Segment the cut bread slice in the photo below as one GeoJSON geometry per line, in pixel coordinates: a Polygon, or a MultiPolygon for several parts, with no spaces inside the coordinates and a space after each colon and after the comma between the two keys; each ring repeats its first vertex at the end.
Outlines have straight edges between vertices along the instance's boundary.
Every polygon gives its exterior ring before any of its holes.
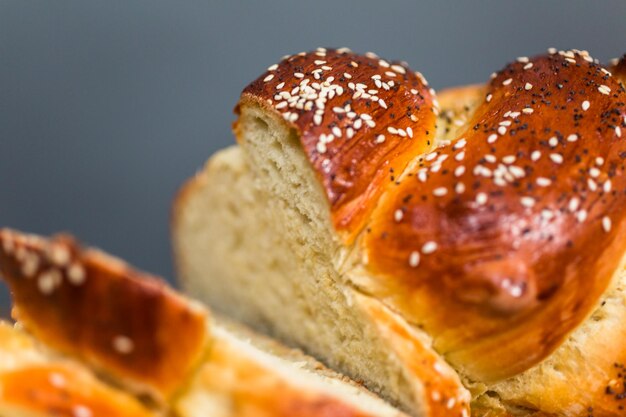
{"type": "MultiPolygon", "coordinates": [[[[47,347],[64,355],[62,360],[70,366],[66,372],[68,379],[83,378],[83,374],[90,375],[89,366],[105,379],[95,382],[104,388],[93,392],[94,401],[106,402],[112,396],[106,390],[124,389],[127,393],[115,394],[131,404],[141,405],[133,396],[144,398],[153,406],[144,413],[156,412],[179,417],[272,417],[305,416],[403,417],[402,413],[354,382],[327,369],[318,362],[296,350],[290,349],[224,319],[211,318],[200,305],[177,294],[152,276],[133,269],[122,261],[94,249],[83,249],[69,236],[59,236],[50,240],[5,229],[0,231],[0,271],[11,288],[15,303],[14,314],[19,323],[47,347]]],[[[0,376],[6,367],[29,353],[4,344],[0,348],[0,376]]],[[[102,413],[81,409],[73,417],[94,416],[144,416],[129,406],[125,413],[102,413]]],[[[34,384],[33,391],[41,394],[40,407],[54,407],[55,400],[34,384]]],[[[20,402],[15,390],[0,390],[6,403],[20,402]]],[[[54,411],[31,416],[55,416],[54,411]]]]}
{"type": "Polygon", "coordinates": [[[430,340],[424,333],[408,325],[382,303],[350,286],[336,285],[344,280],[328,262],[328,257],[338,258],[339,253],[328,253],[328,248],[337,247],[330,239],[310,241],[313,234],[307,235],[315,208],[306,214],[289,206],[257,184],[239,147],[232,147],[216,154],[202,171],[181,191],[174,210],[173,238],[178,270],[183,285],[189,293],[207,302],[221,312],[278,337],[290,344],[302,347],[334,368],[345,372],[416,416],[450,415],[459,416],[466,415],[469,397],[455,372],[430,347],[430,340]]]}

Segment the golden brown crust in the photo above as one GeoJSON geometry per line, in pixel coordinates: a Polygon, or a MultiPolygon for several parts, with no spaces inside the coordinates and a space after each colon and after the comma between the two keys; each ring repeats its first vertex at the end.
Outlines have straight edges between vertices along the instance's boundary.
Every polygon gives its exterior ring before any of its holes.
{"type": "Polygon", "coordinates": [[[414,73],[403,63],[386,61],[372,54],[357,55],[345,49],[338,50],[321,48],[314,52],[294,55],[273,66],[245,89],[239,106],[255,104],[280,112],[286,121],[299,132],[300,141],[325,190],[332,209],[332,216],[335,227],[348,241],[361,228],[363,221],[387,186],[388,181],[402,172],[414,155],[427,151],[434,147],[436,102],[421,74],[414,73]]]}
{"type": "Polygon", "coordinates": [[[66,417],[91,416],[145,417],[158,415],[145,408],[134,398],[126,394],[108,387],[94,378],[84,370],[77,367],[60,365],[53,366],[43,365],[34,365],[20,369],[0,373],[0,411],[4,408],[33,413],[40,413],[44,416],[66,417]]]}
{"type": "Polygon", "coordinates": [[[14,317],[39,339],[53,348],[80,358],[93,365],[159,397],[169,397],[177,390],[204,353],[208,339],[206,312],[173,292],[162,282],[149,275],[132,269],[124,263],[93,249],[82,249],[71,237],[59,236],[49,240],[4,229],[0,231],[0,270],[11,289],[15,304],[14,317]]]}
{"type": "Polygon", "coordinates": [[[49,357],[34,342],[30,337],[0,321],[0,414],[9,416],[19,412],[45,416],[73,417],[92,416],[146,417],[160,415],[143,406],[139,401],[127,394],[106,385],[98,380],[86,369],[75,363],[49,357]]]}
{"type": "Polygon", "coordinates": [[[422,325],[435,339],[435,347],[473,379],[489,382],[519,373],[544,359],[592,312],[621,261],[626,237],[623,225],[625,195],[624,157],[625,143],[620,137],[624,122],[626,94],[621,86],[587,56],[569,52],[534,58],[509,65],[490,82],[486,100],[475,111],[460,139],[421,158],[417,170],[386,196],[375,213],[364,244],[371,271],[378,275],[378,296],[387,299],[412,322],[422,325]]]}

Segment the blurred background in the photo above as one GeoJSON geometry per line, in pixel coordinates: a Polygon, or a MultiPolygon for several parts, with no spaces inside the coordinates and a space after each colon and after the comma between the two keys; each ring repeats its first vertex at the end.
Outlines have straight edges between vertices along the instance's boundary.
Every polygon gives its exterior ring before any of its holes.
{"type": "MultiPolygon", "coordinates": [[[[45,234],[66,230],[147,270],[173,279],[168,227],[171,202],[179,186],[199,168],[214,151],[233,143],[230,127],[234,118],[232,110],[243,87],[284,55],[323,46],[349,47],[358,52],[373,51],[386,58],[404,60],[421,71],[435,88],[481,82],[517,56],[539,54],[549,47],[586,49],[602,61],[626,53],[626,4],[623,0],[583,1],[509,1],[493,0],[477,2],[340,0],[218,1],[48,1],[0,0],[0,225],[45,234]]],[[[7,292],[0,284],[0,314],[8,314],[7,292]]]]}

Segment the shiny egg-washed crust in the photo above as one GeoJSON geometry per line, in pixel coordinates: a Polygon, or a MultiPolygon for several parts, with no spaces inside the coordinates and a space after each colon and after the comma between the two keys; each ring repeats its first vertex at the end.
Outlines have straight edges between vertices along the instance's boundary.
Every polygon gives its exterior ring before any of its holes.
{"type": "Polygon", "coordinates": [[[83,249],[70,237],[62,235],[47,239],[3,229],[0,233],[0,271],[10,287],[14,302],[13,316],[32,334],[47,345],[61,352],[80,358],[99,369],[113,375],[139,391],[145,391],[159,400],[165,400],[175,394],[205,353],[208,340],[207,314],[204,310],[170,290],[163,282],[136,270],[119,260],[93,249],[83,249]]]}
{"type": "Polygon", "coordinates": [[[0,415],[44,417],[50,416],[65,417],[107,417],[111,416],[128,417],[154,417],[162,415],[148,409],[133,397],[128,394],[108,386],[98,380],[85,368],[75,363],[50,357],[29,336],[5,323],[0,322],[0,415]]]}
{"type": "Polygon", "coordinates": [[[469,378],[489,382],[522,373],[548,356],[594,309],[622,260],[626,244],[623,206],[626,201],[624,168],[626,123],[626,93],[618,81],[584,52],[570,51],[517,60],[495,75],[485,89],[485,96],[450,143],[433,150],[436,100],[421,78],[403,66],[394,77],[386,78],[393,70],[386,61],[341,51],[321,50],[284,59],[244,90],[239,106],[256,103],[278,112],[299,133],[303,149],[325,190],[336,230],[348,245],[364,226],[361,240],[362,266],[371,277],[366,290],[433,336],[436,349],[469,378]],[[357,117],[335,108],[349,105],[357,113],[372,112],[371,125],[349,137],[345,134],[357,117]],[[307,89],[318,81],[344,93],[317,105],[322,89],[307,89]],[[386,107],[363,97],[363,92],[384,98],[386,107]],[[377,89],[377,82],[395,80],[392,90],[377,89]],[[384,142],[376,143],[377,134],[385,134],[384,142]],[[341,77],[347,71],[352,78],[341,77]]]}
{"type": "Polygon", "coordinates": [[[357,55],[345,49],[337,50],[319,49],[311,54],[303,53],[286,58],[278,64],[273,66],[243,91],[239,105],[257,104],[271,111],[276,110],[297,130],[303,148],[322,183],[332,209],[333,224],[348,242],[357,233],[373,208],[393,172],[401,172],[415,155],[434,148],[436,103],[433,99],[433,92],[420,74],[411,72],[405,63],[385,61],[373,54],[357,55]]]}

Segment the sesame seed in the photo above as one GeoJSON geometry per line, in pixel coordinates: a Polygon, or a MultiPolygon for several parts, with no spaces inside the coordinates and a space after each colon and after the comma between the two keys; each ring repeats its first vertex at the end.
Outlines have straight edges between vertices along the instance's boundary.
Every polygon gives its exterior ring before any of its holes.
{"type": "Polygon", "coordinates": [[[509,78],[505,80],[502,83],[502,85],[507,86],[512,83],[512,78],[509,78]]]}
{"type": "Polygon", "coordinates": [[[278,64],[274,64],[272,65],[266,69],[269,71],[274,71],[278,68],[278,64]]]}
{"type": "Polygon", "coordinates": [[[74,405],[72,409],[73,417],[93,417],[93,413],[90,409],[83,405],[74,405]]]}
{"type": "Polygon", "coordinates": [[[487,202],[488,198],[487,194],[483,192],[481,192],[476,195],[476,199],[475,200],[478,205],[483,205],[487,202]]]}
{"type": "Polygon", "coordinates": [[[597,189],[597,184],[593,179],[589,178],[587,180],[588,189],[589,187],[590,191],[595,192],[597,189]]]}
{"type": "Polygon", "coordinates": [[[317,143],[316,148],[318,152],[318,153],[322,154],[326,152],[327,150],[326,144],[325,143],[320,141],[320,142],[317,143]]]}
{"type": "Polygon", "coordinates": [[[387,131],[392,134],[398,134],[398,129],[395,128],[390,126],[390,127],[387,128],[387,131]]]}
{"type": "Polygon", "coordinates": [[[409,265],[414,268],[418,266],[420,261],[420,255],[418,251],[413,251],[410,253],[409,260],[409,265]]]}
{"type": "Polygon", "coordinates": [[[604,158],[600,157],[596,157],[595,161],[596,165],[601,166],[604,164],[604,158]]]}
{"type": "Polygon", "coordinates": [[[549,220],[553,218],[554,217],[554,213],[551,210],[547,209],[543,209],[541,212],[541,217],[546,220],[549,220]]]}
{"type": "Polygon", "coordinates": [[[439,197],[446,195],[448,191],[446,187],[438,187],[433,190],[433,195],[439,197]]]}
{"type": "Polygon", "coordinates": [[[465,189],[465,187],[464,183],[460,182],[455,185],[455,191],[457,194],[461,194],[464,193],[465,189]]]}
{"type": "Polygon", "coordinates": [[[427,241],[422,247],[421,252],[424,254],[430,254],[436,251],[438,247],[437,243],[433,241],[427,241]]]}
{"type": "Polygon", "coordinates": [[[512,155],[507,155],[502,158],[502,161],[506,164],[511,164],[515,162],[516,158],[516,156],[512,155]]]}
{"type": "Polygon", "coordinates": [[[521,110],[523,111],[522,112],[526,114],[531,114],[535,111],[531,108],[525,108],[521,110]]]}
{"type": "Polygon", "coordinates": [[[81,285],[85,282],[86,274],[84,269],[79,263],[73,262],[69,267],[67,271],[68,279],[69,282],[75,285],[81,285]]]}
{"type": "Polygon", "coordinates": [[[342,136],[342,132],[340,128],[336,126],[335,125],[332,129],[332,133],[337,137],[341,137],[342,136]]]}
{"type": "Polygon", "coordinates": [[[618,126],[616,126],[615,129],[615,133],[617,137],[621,137],[622,136],[621,132],[621,128],[618,126]]]}
{"type": "Polygon", "coordinates": [[[279,110],[288,106],[290,104],[287,101],[283,101],[279,103],[274,107],[278,110],[279,110]]]}
{"type": "Polygon", "coordinates": [[[13,239],[11,238],[7,238],[2,241],[2,248],[4,252],[8,255],[10,255],[14,252],[15,248],[15,243],[13,239]]]}
{"type": "Polygon", "coordinates": [[[49,375],[48,379],[50,383],[53,387],[61,389],[65,387],[67,382],[64,376],[61,374],[54,372],[49,375]]]}
{"type": "Polygon", "coordinates": [[[535,205],[535,199],[531,197],[525,196],[523,197],[521,197],[520,201],[523,206],[527,208],[531,208],[532,207],[535,205]]]}
{"type": "Polygon", "coordinates": [[[539,186],[544,187],[550,186],[551,184],[551,180],[547,178],[543,177],[538,177],[536,180],[536,182],[539,186]]]}
{"type": "Polygon", "coordinates": [[[394,219],[397,223],[398,222],[402,221],[404,214],[403,210],[399,209],[397,209],[394,213],[394,219]]]}
{"type": "Polygon", "coordinates": [[[465,166],[461,165],[456,168],[455,167],[454,174],[457,178],[458,177],[462,176],[465,172],[466,169],[465,166]]]}
{"type": "Polygon", "coordinates": [[[453,149],[456,150],[463,148],[466,144],[467,142],[465,138],[460,138],[462,139],[457,140],[453,146],[453,149]]]}
{"type": "Polygon", "coordinates": [[[587,100],[583,101],[583,102],[581,106],[583,110],[583,111],[587,111],[590,107],[590,102],[587,100]]]}
{"type": "Polygon", "coordinates": [[[407,133],[410,138],[413,138],[413,132],[411,127],[407,127],[406,130],[407,133]]]}
{"type": "Polygon", "coordinates": [[[611,220],[608,216],[604,216],[602,219],[602,225],[603,229],[606,233],[610,232],[612,224],[611,220]]]}
{"type": "Polygon", "coordinates": [[[385,109],[387,109],[388,108],[386,103],[381,97],[378,101],[378,104],[385,109]]]}
{"type": "Polygon", "coordinates": [[[550,154],[550,158],[554,163],[559,164],[561,164],[563,161],[563,157],[561,154],[557,153],[552,153],[550,154]]]}
{"type": "Polygon", "coordinates": [[[50,261],[58,266],[65,266],[69,261],[71,256],[69,250],[65,245],[53,243],[48,249],[48,257],[50,261]]]}
{"type": "Polygon", "coordinates": [[[507,130],[505,126],[499,126],[497,130],[498,134],[502,135],[506,134],[507,130]]]}
{"type": "Polygon", "coordinates": [[[38,288],[40,292],[44,295],[48,295],[52,294],[57,286],[61,284],[62,278],[60,273],[57,269],[53,269],[44,272],[40,275],[37,281],[38,288]]]}
{"type": "Polygon", "coordinates": [[[265,82],[269,82],[270,81],[274,78],[274,74],[269,74],[269,75],[265,77],[263,81],[265,82]]]}
{"type": "Polygon", "coordinates": [[[21,271],[24,276],[28,278],[32,278],[36,273],[39,267],[40,261],[40,257],[33,253],[28,253],[24,258],[21,267],[21,271]]]}
{"type": "Polygon", "coordinates": [[[464,159],[465,155],[465,151],[462,151],[455,155],[455,160],[458,161],[462,161],[464,159]]]}
{"type": "Polygon", "coordinates": [[[299,78],[304,78],[304,74],[300,73],[294,73],[294,77],[299,78]]]}
{"type": "Polygon", "coordinates": [[[585,221],[587,217],[587,211],[585,210],[581,210],[577,212],[576,212],[575,216],[577,220],[577,221],[581,223],[585,221]]]}
{"type": "Polygon", "coordinates": [[[314,61],[315,65],[322,65],[326,64],[326,61],[322,60],[316,60],[314,61]]]}
{"type": "Polygon", "coordinates": [[[549,145],[554,148],[555,147],[558,145],[558,141],[557,137],[551,137],[548,141],[549,145]]]}
{"type": "Polygon", "coordinates": [[[521,56],[523,57],[518,57],[517,60],[518,62],[523,63],[527,63],[529,62],[529,58],[525,56],[521,56]]]}
{"type": "Polygon", "coordinates": [[[492,100],[493,96],[492,94],[488,94],[486,97],[486,102],[490,102],[492,100]]]}
{"type": "Polygon", "coordinates": [[[393,70],[401,74],[406,74],[406,72],[405,68],[399,65],[394,65],[396,64],[392,65],[391,66],[392,70],[393,70]]]}
{"type": "Polygon", "coordinates": [[[320,126],[322,122],[322,116],[319,114],[315,114],[313,117],[314,124],[320,126]]]}
{"type": "Polygon", "coordinates": [[[600,85],[598,88],[598,91],[603,94],[605,95],[609,95],[611,91],[611,90],[608,86],[604,85],[600,85]]]}
{"type": "Polygon", "coordinates": [[[597,168],[595,167],[593,167],[589,169],[589,173],[591,177],[596,178],[600,175],[600,170],[597,168]]]}
{"type": "Polygon", "coordinates": [[[578,209],[580,204],[580,200],[576,197],[574,197],[569,201],[568,205],[568,209],[570,212],[574,212],[578,209]]]}
{"type": "Polygon", "coordinates": [[[131,353],[134,349],[134,344],[132,340],[126,336],[118,335],[113,338],[112,342],[112,346],[115,351],[121,354],[127,355],[131,353]]]}
{"type": "Polygon", "coordinates": [[[524,65],[523,69],[526,70],[531,69],[533,67],[533,63],[531,62],[527,63],[526,65],[524,65]]]}
{"type": "Polygon", "coordinates": [[[604,182],[603,187],[603,189],[604,193],[608,193],[611,191],[612,187],[612,183],[610,179],[608,179],[604,182]]]}
{"type": "Polygon", "coordinates": [[[385,142],[385,136],[383,134],[379,134],[376,138],[376,143],[380,143],[378,144],[385,142]]]}
{"type": "Polygon", "coordinates": [[[534,86],[530,83],[526,83],[524,87],[526,91],[528,91],[532,89],[533,87],[534,86]]]}
{"type": "Polygon", "coordinates": [[[431,161],[438,157],[438,152],[431,152],[425,156],[425,160],[427,161],[431,161]]]}
{"type": "Polygon", "coordinates": [[[495,134],[491,134],[489,137],[488,135],[487,142],[490,144],[494,143],[498,138],[499,137],[495,134]]]}
{"type": "Polygon", "coordinates": [[[570,142],[576,142],[578,139],[578,135],[576,134],[571,134],[567,137],[567,141],[570,142]]]}
{"type": "Polygon", "coordinates": [[[456,399],[454,397],[450,397],[447,401],[446,403],[446,407],[449,409],[452,409],[456,403],[456,399]]]}

